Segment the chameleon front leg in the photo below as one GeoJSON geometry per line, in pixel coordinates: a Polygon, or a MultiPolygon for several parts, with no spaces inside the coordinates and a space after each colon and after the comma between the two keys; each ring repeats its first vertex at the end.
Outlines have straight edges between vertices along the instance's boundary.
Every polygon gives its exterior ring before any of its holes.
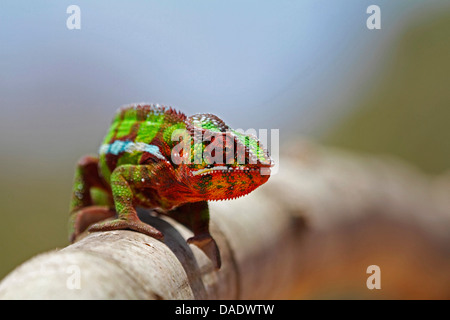
{"type": "Polygon", "coordinates": [[[194,236],[186,240],[189,243],[194,244],[202,250],[211,260],[218,270],[221,266],[221,259],[218,247],[215,241],[212,237],[209,231],[209,221],[210,221],[208,204],[206,201],[187,203],[167,213],[171,217],[186,226],[194,232],[194,236]]]}
{"type": "Polygon", "coordinates": [[[103,231],[125,229],[129,229],[145,234],[158,239],[163,239],[163,234],[155,228],[141,221],[138,216],[133,204],[134,196],[134,190],[144,186],[152,182],[152,165],[123,165],[118,167],[112,172],[110,180],[112,193],[118,218],[113,220],[100,222],[89,227],[88,231],[103,231]]]}
{"type": "Polygon", "coordinates": [[[98,188],[108,194],[110,193],[108,186],[100,176],[98,172],[98,158],[90,156],[85,156],[78,161],[78,163],[75,175],[70,208],[69,231],[70,241],[73,242],[79,234],[80,234],[91,224],[115,215],[115,211],[111,209],[112,199],[108,199],[106,205],[101,206],[92,198],[91,193],[92,188],[98,188]]]}
{"type": "Polygon", "coordinates": [[[103,190],[108,191],[108,186],[104,183],[99,174],[98,169],[98,158],[91,156],[83,156],[78,162],[75,174],[73,187],[72,194],[72,198],[70,208],[70,212],[73,213],[83,208],[90,206],[94,204],[91,195],[91,189],[95,187],[103,190]]]}

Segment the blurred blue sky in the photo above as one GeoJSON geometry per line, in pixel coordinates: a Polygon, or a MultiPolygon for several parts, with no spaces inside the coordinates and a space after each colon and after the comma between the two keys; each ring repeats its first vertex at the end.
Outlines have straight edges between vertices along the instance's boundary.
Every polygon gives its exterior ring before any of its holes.
{"type": "Polygon", "coordinates": [[[404,22],[429,10],[437,10],[449,1],[430,1],[408,0],[386,1],[347,0],[273,1],[24,1],[1,0],[0,5],[0,104],[2,113],[0,135],[3,156],[21,156],[32,153],[36,159],[63,158],[65,154],[95,152],[118,106],[128,103],[144,101],[172,105],[189,114],[200,112],[215,113],[235,128],[277,128],[308,134],[330,114],[339,113],[346,100],[356,91],[363,90],[375,68],[404,22]],[[372,4],[380,5],[382,15],[382,30],[371,31],[366,28],[366,8],[372,4]],[[66,8],[73,3],[81,8],[81,30],[67,30],[66,25],[66,8]]]}

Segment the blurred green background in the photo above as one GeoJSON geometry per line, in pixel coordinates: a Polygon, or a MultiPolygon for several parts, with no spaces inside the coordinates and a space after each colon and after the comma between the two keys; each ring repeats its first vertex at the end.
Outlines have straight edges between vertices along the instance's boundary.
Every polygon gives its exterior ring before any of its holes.
{"type": "Polygon", "coordinates": [[[0,122],[0,180],[0,279],[21,262],[38,253],[67,245],[67,218],[73,172],[77,158],[88,153],[95,153],[117,107],[127,103],[145,101],[174,105],[189,114],[200,112],[216,113],[236,128],[280,128],[282,139],[289,139],[290,135],[309,136],[326,144],[374,154],[392,154],[412,163],[425,172],[438,175],[448,169],[450,161],[450,93],[449,87],[450,64],[450,7],[448,1],[329,1],[276,1],[220,2],[200,1],[190,5],[180,1],[159,2],[77,1],[81,9],[81,30],[67,30],[66,25],[68,1],[3,1],[0,5],[0,103],[2,114],[0,122]],[[372,4],[379,4],[382,14],[381,30],[368,30],[366,8],[372,4]]]}
{"type": "Polygon", "coordinates": [[[419,15],[407,25],[389,49],[388,57],[380,67],[380,74],[362,94],[355,93],[354,107],[328,128],[326,128],[323,137],[325,143],[365,152],[391,154],[413,163],[424,171],[434,174],[441,173],[450,168],[450,14],[447,10],[424,16],[419,15]]]}

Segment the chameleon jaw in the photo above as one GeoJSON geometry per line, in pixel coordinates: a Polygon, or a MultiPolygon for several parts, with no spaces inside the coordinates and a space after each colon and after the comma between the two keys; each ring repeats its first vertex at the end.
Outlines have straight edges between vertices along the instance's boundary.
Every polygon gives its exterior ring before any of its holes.
{"type": "Polygon", "coordinates": [[[204,168],[197,170],[195,170],[191,172],[193,176],[204,175],[208,174],[221,173],[227,173],[248,172],[256,172],[260,170],[262,168],[242,167],[236,167],[220,166],[217,166],[209,168],[204,168]]]}
{"type": "Polygon", "coordinates": [[[215,171],[219,172],[223,172],[228,171],[228,167],[224,166],[216,166],[218,167],[207,168],[203,168],[198,170],[192,171],[192,175],[194,176],[207,174],[214,173],[215,171]]]}

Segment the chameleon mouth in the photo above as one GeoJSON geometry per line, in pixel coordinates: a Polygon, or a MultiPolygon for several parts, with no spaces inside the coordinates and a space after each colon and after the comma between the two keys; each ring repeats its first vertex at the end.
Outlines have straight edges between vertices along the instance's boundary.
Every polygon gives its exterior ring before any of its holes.
{"type": "Polygon", "coordinates": [[[268,166],[255,167],[251,167],[243,166],[245,167],[221,166],[214,166],[192,171],[191,172],[193,176],[204,175],[219,173],[253,173],[260,171],[263,173],[263,170],[270,170],[271,165],[266,165],[268,166]]]}
{"type": "Polygon", "coordinates": [[[215,166],[217,167],[213,167],[209,168],[209,167],[196,170],[192,171],[192,174],[193,176],[210,174],[217,173],[221,173],[231,171],[227,166],[215,166]]]}

